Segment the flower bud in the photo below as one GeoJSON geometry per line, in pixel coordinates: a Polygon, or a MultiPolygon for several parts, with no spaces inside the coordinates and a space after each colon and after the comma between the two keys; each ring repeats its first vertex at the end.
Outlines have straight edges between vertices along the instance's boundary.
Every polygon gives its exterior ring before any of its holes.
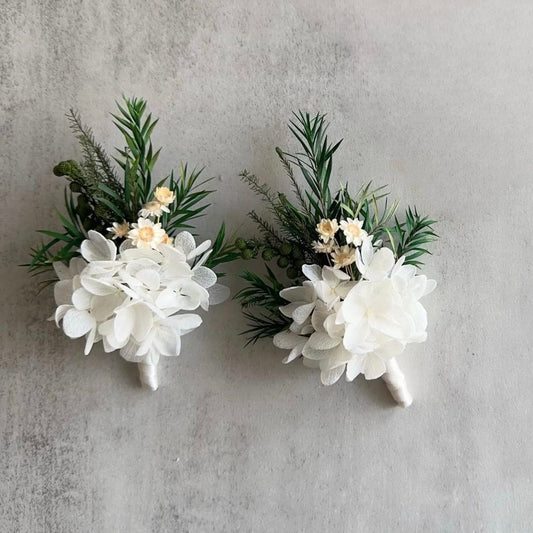
{"type": "Polygon", "coordinates": [[[236,248],[240,250],[245,250],[246,248],[246,241],[242,238],[240,237],[236,239],[235,244],[236,248]]]}
{"type": "Polygon", "coordinates": [[[268,248],[262,252],[262,258],[267,261],[268,261],[272,260],[274,256],[274,252],[272,249],[268,248]]]}
{"type": "Polygon", "coordinates": [[[288,268],[286,272],[289,279],[294,279],[298,277],[299,275],[299,271],[296,267],[292,266],[288,268]]]}
{"type": "Polygon", "coordinates": [[[67,160],[61,162],[54,167],[53,170],[54,175],[59,176],[67,176],[71,177],[79,175],[80,171],[80,168],[77,162],[73,160],[67,160]]]}
{"type": "Polygon", "coordinates": [[[241,256],[243,259],[248,260],[253,258],[253,251],[250,249],[247,248],[242,251],[241,256]]]}
{"type": "Polygon", "coordinates": [[[277,261],[277,265],[281,268],[286,268],[289,264],[289,259],[286,257],[282,256],[280,257],[279,257],[277,261]]]}
{"type": "Polygon", "coordinates": [[[292,245],[289,243],[283,243],[279,248],[279,253],[283,256],[287,256],[291,253],[292,249],[292,245]]]}

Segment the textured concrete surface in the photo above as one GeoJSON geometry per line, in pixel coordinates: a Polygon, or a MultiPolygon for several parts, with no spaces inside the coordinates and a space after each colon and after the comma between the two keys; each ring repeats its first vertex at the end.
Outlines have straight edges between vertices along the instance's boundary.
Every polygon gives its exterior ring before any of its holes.
{"type": "Polygon", "coordinates": [[[318,532],[531,531],[533,519],[532,375],[531,222],[533,140],[533,7],[526,1],[288,1],[22,1],[0,0],[0,197],[2,305],[0,371],[0,531],[49,532],[247,531],[318,532]],[[33,229],[56,225],[53,208],[61,202],[62,182],[50,174],[55,162],[79,154],[63,114],[73,104],[109,148],[119,142],[107,115],[121,91],[146,97],[153,112],[162,118],[155,138],[166,147],[158,167],[162,174],[181,160],[206,167],[220,188],[210,215],[198,228],[206,237],[224,215],[233,229],[247,223],[242,206],[257,207],[257,200],[238,182],[237,173],[246,166],[277,187],[286,187],[272,147],[291,146],[285,123],[292,109],[328,112],[332,135],[346,139],[336,164],[337,175],[356,186],[369,178],[389,184],[397,197],[440,219],[441,240],[425,271],[439,280],[439,290],[427,299],[430,323],[428,343],[410,349],[401,360],[416,401],[407,411],[394,407],[382,382],[359,380],[324,389],[312,371],[279,363],[283,355],[266,341],[245,352],[237,333],[244,327],[237,304],[229,302],[206,317],[206,328],[185,339],[182,357],[164,362],[163,387],[154,395],[139,389],[135,366],[97,350],[85,359],[80,342],[69,341],[45,319],[54,308],[50,293],[41,293],[20,267],[38,238],[33,229]]]}

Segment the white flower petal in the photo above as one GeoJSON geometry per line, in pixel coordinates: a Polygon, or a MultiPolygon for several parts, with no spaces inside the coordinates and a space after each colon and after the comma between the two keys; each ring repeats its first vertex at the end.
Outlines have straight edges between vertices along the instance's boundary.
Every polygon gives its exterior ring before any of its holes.
{"type": "Polygon", "coordinates": [[[320,266],[316,265],[312,265],[304,264],[302,267],[302,271],[305,276],[311,281],[318,281],[322,280],[322,270],[320,266]]]}
{"type": "Polygon", "coordinates": [[[193,250],[187,254],[187,260],[191,260],[207,251],[210,247],[211,246],[211,242],[210,240],[206,240],[193,250]]]}
{"type": "Polygon", "coordinates": [[[290,331],[283,331],[276,334],[273,338],[273,345],[281,349],[292,349],[303,341],[305,342],[307,339],[290,331]]]}
{"type": "Polygon", "coordinates": [[[63,329],[66,335],[71,338],[80,338],[94,328],[96,324],[94,319],[87,311],[83,311],[72,308],[65,313],[63,320],[63,329]]]}
{"type": "Polygon", "coordinates": [[[341,342],[342,338],[332,338],[326,333],[318,332],[314,332],[309,338],[309,347],[319,350],[327,350],[335,347],[341,342]]]}
{"type": "Polygon", "coordinates": [[[56,310],[53,318],[55,319],[56,326],[60,327],[59,326],[59,323],[63,318],[65,314],[68,310],[73,308],[73,306],[68,304],[63,304],[58,306],[56,310]]]}
{"type": "Polygon", "coordinates": [[[378,357],[378,356],[371,353],[366,356],[364,363],[364,368],[363,372],[367,380],[377,379],[383,375],[386,371],[386,366],[383,360],[378,357]]]}
{"type": "Polygon", "coordinates": [[[230,290],[228,287],[218,283],[216,283],[208,288],[209,300],[209,305],[216,305],[221,303],[227,300],[230,296],[230,290]]]}
{"type": "Polygon", "coordinates": [[[91,230],[88,233],[89,238],[83,241],[80,248],[81,254],[86,261],[111,261],[115,260],[117,251],[116,246],[112,241],[107,239],[97,231],[91,230]]]}
{"type": "Polygon", "coordinates": [[[71,300],[73,292],[73,284],[71,279],[67,279],[56,282],[54,286],[54,298],[57,305],[71,304],[73,302],[71,300]]]}
{"type": "Polygon", "coordinates": [[[196,248],[195,238],[188,231],[184,231],[177,234],[174,240],[174,247],[185,254],[186,257],[196,248]]]}
{"type": "Polygon", "coordinates": [[[368,264],[363,276],[370,281],[379,281],[386,278],[391,271],[395,263],[393,252],[388,248],[380,248],[374,255],[369,265],[368,264]]]}
{"type": "Polygon", "coordinates": [[[181,344],[179,335],[171,328],[160,327],[154,336],[153,345],[162,356],[175,356],[179,355],[181,344]]]}
{"type": "Polygon", "coordinates": [[[88,355],[90,352],[94,343],[95,343],[96,335],[96,327],[93,327],[89,332],[87,335],[86,342],[84,350],[84,355],[88,355]]]}
{"type": "Polygon", "coordinates": [[[363,370],[363,366],[364,358],[360,357],[361,356],[356,356],[351,360],[347,363],[346,372],[346,381],[353,381],[363,370]]]}
{"type": "Polygon", "coordinates": [[[75,291],[72,295],[72,304],[79,310],[88,310],[91,306],[91,301],[94,296],[82,287],[75,291]]]}
{"type": "Polygon", "coordinates": [[[203,287],[208,288],[214,285],[217,281],[217,276],[214,271],[204,266],[201,266],[193,268],[193,275],[192,279],[197,283],[203,287]]]}
{"type": "Polygon", "coordinates": [[[178,314],[165,319],[164,324],[166,326],[171,327],[180,335],[184,335],[195,329],[201,325],[202,321],[201,317],[196,314],[178,314]]]}
{"type": "Polygon", "coordinates": [[[150,290],[154,291],[159,289],[160,283],[160,276],[158,272],[152,269],[142,269],[136,273],[135,277],[139,280],[150,290]]]}
{"type": "Polygon", "coordinates": [[[340,365],[340,366],[330,370],[325,370],[321,371],[321,380],[324,385],[331,385],[335,383],[341,377],[344,372],[346,365],[340,365]]]}
{"type": "Polygon", "coordinates": [[[287,364],[291,362],[297,358],[302,354],[303,349],[305,345],[305,342],[300,342],[302,343],[297,344],[291,351],[288,356],[285,357],[282,361],[283,364],[287,364]]]}
{"type": "Polygon", "coordinates": [[[114,286],[112,278],[100,279],[96,278],[86,275],[82,275],[80,279],[82,287],[90,293],[94,295],[101,296],[112,294],[117,291],[115,286],[114,286]]]}
{"type": "Polygon", "coordinates": [[[94,297],[91,303],[91,313],[97,322],[102,322],[111,317],[116,309],[125,301],[126,297],[123,292],[118,291],[114,294],[104,296],[94,297]]]}
{"type": "Polygon", "coordinates": [[[315,307],[315,303],[313,301],[312,303],[301,305],[294,310],[292,316],[293,319],[296,323],[301,324],[305,322],[315,307]]]}
{"type": "Polygon", "coordinates": [[[69,267],[67,265],[60,261],[55,261],[57,262],[53,262],[53,267],[56,274],[59,280],[61,281],[69,279],[72,277],[70,273],[69,267]]]}

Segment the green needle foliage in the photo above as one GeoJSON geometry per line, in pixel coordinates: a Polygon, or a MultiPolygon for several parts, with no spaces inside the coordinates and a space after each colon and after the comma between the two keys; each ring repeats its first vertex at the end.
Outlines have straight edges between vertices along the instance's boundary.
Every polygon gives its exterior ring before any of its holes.
{"type": "MultiPolygon", "coordinates": [[[[293,114],[289,127],[297,142],[299,149],[293,154],[276,147],[276,151],[287,177],[295,199],[289,200],[284,193],[274,191],[245,169],[240,177],[264,202],[271,219],[254,211],[248,213],[259,229],[259,236],[252,239],[237,239],[235,244],[243,259],[256,258],[260,252],[265,262],[276,260],[277,266],[285,272],[284,283],[279,280],[267,265],[267,274],[262,277],[247,271],[241,275],[248,285],[235,296],[244,308],[249,327],[244,333],[249,335],[249,342],[255,342],[260,338],[272,336],[288,327],[290,321],[279,312],[280,300],[279,291],[286,286],[302,284],[302,264],[332,265],[330,254],[317,252],[313,246],[318,237],[316,226],[324,219],[339,220],[350,218],[363,220],[363,229],[374,238],[374,243],[381,241],[390,247],[397,258],[405,255],[405,263],[420,267],[422,263],[420,258],[430,250],[426,247],[438,237],[433,228],[435,221],[420,216],[415,208],[407,208],[404,220],[400,222],[397,216],[398,202],[389,200],[387,186],[373,187],[372,182],[365,184],[353,195],[345,184],[333,193],[330,187],[333,168],[333,157],[342,141],[330,143],[327,133],[328,125],[324,115],[298,112],[293,114]],[[260,308],[260,312],[255,314],[248,309],[253,307],[260,308]],[[295,177],[295,169],[300,173],[302,183],[295,177]]],[[[359,280],[359,274],[355,268],[346,268],[352,279],[359,280]]],[[[336,236],[340,246],[347,244],[341,231],[336,236]]]]}
{"type": "MultiPolygon", "coordinates": [[[[106,235],[113,222],[137,222],[139,210],[147,203],[153,200],[156,187],[167,186],[174,194],[176,199],[168,206],[170,213],[164,213],[159,220],[168,235],[172,236],[180,230],[193,228],[192,221],[204,215],[209,205],[205,200],[214,190],[204,188],[211,179],[201,179],[202,169],[189,170],[187,165],[181,165],[177,176],[173,172],[155,182],[153,176],[154,169],[162,148],[154,148],[151,138],[158,121],[150,113],[146,115],[146,101],[140,98],[123,98],[122,104],[117,102],[118,113],[112,115],[115,125],[122,134],[125,146],[116,149],[117,155],[112,158],[119,168],[115,167],[101,145],[97,143],[90,128],[83,124],[79,114],[71,109],[67,115],[71,129],[79,142],[83,156],[82,161],[64,160],[54,167],[53,174],[66,178],[70,191],[65,190],[65,216],[57,212],[63,227],[62,231],[39,230],[47,238],[38,248],[32,249],[32,260],[27,266],[33,275],[47,273],[53,276],[44,283],[57,281],[53,275],[53,263],[59,261],[66,263],[79,254],[79,247],[90,229],[106,235]]],[[[226,229],[222,223],[206,266],[213,267],[232,260],[238,257],[235,246],[226,242],[226,229]]]]}

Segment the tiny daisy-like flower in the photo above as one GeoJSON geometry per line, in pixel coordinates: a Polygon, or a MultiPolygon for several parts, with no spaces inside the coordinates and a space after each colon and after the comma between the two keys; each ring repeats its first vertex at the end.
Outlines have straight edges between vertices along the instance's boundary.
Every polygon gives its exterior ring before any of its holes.
{"type": "Polygon", "coordinates": [[[161,242],[163,244],[172,245],[174,239],[171,237],[166,233],[165,234],[161,242]]]}
{"type": "Polygon", "coordinates": [[[348,244],[352,243],[355,246],[359,246],[368,236],[367,232],[362,229],[363,221],[356,219],[347,218],[347,220],[340,221],[340,227],[344,234],[348,244]]]}
{"type": "Polygon", "coordinates": [[[356,250],[348,245],[336,248],[331,255],[333,260],[335,269],[339,269],[349,265],[355,262],[356,258],[356,250]]]}
{"type": "Polygon", "coordinates": [[[318,253],[330,253],[334,250],[333,249],[334,246],[332,242],[324,243],[323,243],[319,241],[314,241],[312,244],[313,250],[318,253]]]}
{"type": "Polygon", "coordinates": [[[162,243],[166,235],[166,231],[162,228],[160,223],[155,224],[150,220],[146,218],[139,218],[137,223],[132,224],[133,229],[130,230],[127,237],[132,240],[133,245],[139,248],[155,248],[158,244],[162,243]]]}
{"type": "Polygon", "coordinates": [[[113,222],[112,226],[107,228],[107,231],[113,234],[112,239],[122,238],[127,237],[130,227],[128,223],[124,221],[124,222],[120,223],[116,222],[113,222]]]}
{"type": "Polygon", "coordinates": [[[154,195],[157,201],[164,206],[167,206],[172,203],[175,199],[175,194],[169,188],[165,187],[157,187],[155,190],[154,195]]]}
{"type": "Polygon", "coordinates": [[[321,240],[326,243],[331,239],[332,239],[335,234],[339,228],[336,218],[332,220],[328,219],[322,219],[320,223],[315,226],[321,240]]]}
{"type": "Polygon", "coordinates": [[[139,212],[140,216],[145,218],[150,217],[158,217],[162,216],[163,212],[164,211],[169,213],[169,209],[165,206],[156,201],[147,202],[139,212]]]}

